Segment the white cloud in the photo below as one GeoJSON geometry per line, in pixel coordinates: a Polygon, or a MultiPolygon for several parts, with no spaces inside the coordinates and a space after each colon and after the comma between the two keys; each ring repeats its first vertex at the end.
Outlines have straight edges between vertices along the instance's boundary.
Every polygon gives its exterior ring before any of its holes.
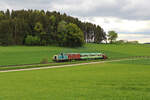
{"type": "Polygon", "coordinates": [[[135,0],[60,0],[55,0],[55,2],[52,2],[51,5],[51,9],[63,12],[69,12],[67,13],[72,14],[78,16],[85,16],[100,17],[98,16],[105,17],[115,17],[119,18],[128,19],[148,20],[150,15],[149,9],[150,9],[149,3],[150,5],[150,0],[136,0],[136,3],[135,0]]]}
{"type": "Polygon", "coordinates": [[[113,17],[87,17],[85,18],[79,18],[83,21],[86,21],[94,23],[101,26],[106,31],[114,30],[118,32],[132,33],[141,32],[150,32],[150,26],[149,28],[150,24],[150,19],[149,21],[141,20],[133,20],[121,19],[113,17]]]}
{"type": "Polygon", "coordinates": [[[149,20],[150,13],[149,9],[150,9],[149,3],[150,5],[150,0],[111,0],[0,0],[0,5],[1,5],[0,9],[2,10],[7,8],[14,9],[25,9],[23,8],[30,9],[40,9],[51,10],[55,10],[63,12],[67,12],[67,13],[75,16],[88,17],[86,16],[99,17],[113,17],[125,19],[132,19],[145,20],[149,20]]]}
{"type": "Polygon", "coordinates": [[[4,10],[9,9],[11,10],[12,9],[10,5],[4,2],[1,2],[0,5],[0,10],[4,10]]]}

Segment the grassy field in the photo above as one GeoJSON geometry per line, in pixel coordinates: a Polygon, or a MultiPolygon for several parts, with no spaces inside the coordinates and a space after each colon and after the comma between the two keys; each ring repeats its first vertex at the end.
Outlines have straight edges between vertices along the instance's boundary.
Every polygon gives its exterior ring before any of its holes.
{"type": "Polygon", "coordinates": [[[148,45],[123,45],[107,44],[109,45],[101,44],[87,44],[83,47],[79,48],[65,48],[52,46],[44,47],[36,47],[18,46],[0,47],[0,64],[1,66],[6,65],[12,65],[29,64],[40,63],[40,61],[44,58],[48,58],[50,63],[51,61],[52,63],[52,56],[59,53],[64,52],[64,53],[69,52],[101,52],[105,53],[108,57],[113,59],[114,58],[120,58],[134,56],[150,56],[149,50],[150,52],[150,46],[148,45]]]}
{"type": "MultiPolygon", "coordinates": [[[[149,91],[150,93],[150,76],[149,72],[150,68],[150,59],[139,58],[138,60],[132,60],[116,62],[103,63],[99,64],[85,65],[76,66],[61,68],[47,69],[28,71],[16,72],[0,73],[0,100],[60,100],[149,100],[150,96],[149,91]]],[[[50,46],[46,47],[25,47],[27,46],[0,47],[0,65],[10,65],[27,64],[38,63],[44,58],[49,58],[49,62],[52,62],[51,58],[54,55],[61,52],[102,52],[106,54],[109,58],[113,59],[126,58],[134,56],[150,56],[150,45],[117,45],[111,44],[113,45],[95,44],[88,44],[81,48],[66,48],[50,46]]],[[[0,67],[0,70],[8,68],[6,67],[0,67]]],[[[59,65],[62,63],[54,64],[55,65],[59,65]]],[[[72,64],[77,62],[71,62],[72,64]]]]}
{"type": "Polygon", "coordinates": [[[61,68],[47,69],[31,71],[16,72],[0,73],[0,100],[149,100],[150,96],[149,91],[150,93],[150,76],[149,72],[150,68],[150,59],[140,59],[142,60],[130,61],[124,61],[108,63],[88,65],[77,66],[61,68]]]}

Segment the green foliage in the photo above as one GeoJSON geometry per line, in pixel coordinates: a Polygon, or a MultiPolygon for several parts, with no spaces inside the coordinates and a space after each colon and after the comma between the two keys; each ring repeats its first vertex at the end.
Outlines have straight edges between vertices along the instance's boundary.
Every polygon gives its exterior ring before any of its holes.
{"type": "Polygon", "coordinates": [[[137,41],[127,41],[123,40],[119,40],[114,43],[119,44],[139,44],[139,42],[137,41]]]}
{"type": "Polygon", "coordinates": [[[43,64],[47,64],[48,62],[48,58],[43,58],[40,63],[43,64]]]}
{"type": "Polygon", "coordinates": [[[41,23],[39,22],[37,22],[34,28],[35,31],[41,33],[43,31],[43,27],[41,23]]]}
{"type": "Polygon", "coordinates": [[[30,46],[35,45],[39,45],[40,43],[40,38],[36,36],[32,37],[34,36],[28,35],[25,40],[25,44],[28,45],[32,45],[30,46]]]}
{"type": "Polygon", "coordinates": [[[25,39],[25,44],[27,45],[31,45],[32,43],[32,38],[34,38],[30,35],[28,35],[25,39]]]}
{"type": "Polygon", "coordinates": [[[46,46],[47,45],[47,41],[46,40],[42,40],[41,43],[42,46],[46,46]]]}
{"type": "Polygon", "coordinates": [[[1,19],[4,15],[4,12],[2,11],[0,11],[0,17],[1,19]]]}
{"type": "Polygon", "coordinates": [[[109,31],[108,34],[108,39],[110,42],[111,43],[115,42],[118,36],[118,34],[114,31],[109,31]]]}
{"type": "Polygon", "coordinates": [[[124,40],[119,40],[115,42],[117,43],[115,44],[126,44],[128,42],[124,40]]]}
{"type": "Polygon", "coordinates": [[[16,19],[2,20],[0,23],[0,40],[3,46],[4,45],[22,45],[24,40],[25,35],[29,32],[29,27],[28,27],[26,22],[24,20],[18,19],[14,18],[16,19]]]}
{"type": "Polygon", "coordinates": [[[84,38],[83,33],[80,28],[76,25],[72,23],[69,23],[66,27],[67,33],[65,34],[67,34],[64,40],[64,45],[67,46],[74,47],[78,46],[82,46],[84,43],[84,38]]]}
{"type": "Polygon", "coordinates": [[[50,18],[50,20],[54,25],[56,22],[56,18],[53,14],[50,18]]]}
{"type": "Polygon", "coordinates": [[[9,45],[13,45],[14,41],[13,43],[13,36],[11,32],[12,28],[8,26],[11,25],[11,21],[9,20],[2,20],[0,23],[0,41],[1,45],[6,45],[4,46],[9,45]]]}
{"type": "Polygon", "coordinates": [[[106,34],[103,29],[99,26],[97,26],[96,29],[94,41],[96,43],[101,43],[103,40],[106,41],[106,34]]]}
{"type": "Polygon", "coordinates": [[[106,35],[102,28],[101,27],[91,23],[84,23],[77,19],[70,16],[68,16],[65,14],[61,14],[58,12],[48,12],[50,11],[45,12],[44,10],[19,10],[15,11],[13,10],[12,9],[11,14],[9,10],[5,11],[0,11],[0,27],[3,27],[1,28],[0,29],[0,45],[25,45],[25,37],[26,39],[27,35],[38,36],[40,39],[40,43],[36,45],[40,45],[43,44],[43,39],[47,46],[48,45],[52,44],[55,45],[67,46],[72,47],[81,46],[83,45],[83,41],[86,41],[94,38],[95,37],[96,37],[94,41],[91,42],[101,43],[105,38],[105,34],[106,35]],[[70,25],[71,28],[71,26],[76,29],[73,29],[66,32],[66,28],[69,23],[71,23],[75,25],[70,25]],[[67,45],[68,41],[70,43],[75,43],[67,45]],[[83,34],[82,36],[81,34],[81,30],[83,34]],[[75,31],[73,32],[71,34],[71,31],[75,31]],[[77,35],[72,35],[75,33],[77,35]],[[65,35],[65,38],[62,36],[65,35]],[[77,33],[75,32],[79,32],[79,34],[77,33]],[[71,37],[74,36],[76,37],[71,37]],[[81,36],[80,38],[78,37],[81,36]],[[64,23],[64,27],[63,25],[64,23]],[[84,40],[83,38],[84,36],[84,40]]]}
{"type": "Polygon", "coordinates": [[[57,28],[57,32],[61,33],[65,33],[66,31],[66,27],[67,23],[65,21],[61,21],[61,23],[60,21],[57,28]]]}
{"type": "Polygon", "coordinates": [[[139,42],[137,41],[127,41],[128,44],[139,44],[139,42]]]}
{"type": "Polygon", "coordinates": [[[57,30],[59,34],[58,33],[58,37],[59,45],[64,46],[74,47],[81,46],[84,44],[84,38],[83,33],[80,28],[76,25],[72,23],[67,24],[65,21],[61,21],[58,26],[58,29],[57,30]]]}

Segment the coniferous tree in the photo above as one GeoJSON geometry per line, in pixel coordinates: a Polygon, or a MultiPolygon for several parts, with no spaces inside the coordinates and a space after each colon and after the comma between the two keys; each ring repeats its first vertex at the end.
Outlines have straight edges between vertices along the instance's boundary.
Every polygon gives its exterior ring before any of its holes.
{"type": "Polygon", "coordinates": [[[78,18],[70,17],[72,16],[67,16],[67,14],[61,14],[58,12],[53,12],[41,10],[19,10],[13,11],[15,10],[10,11],[9,9],[4,12],[5,11],[0,11],[0,45],[25,45],[25,41],[28,36],[37,37],[40,39],[40,43],[35,45],[47,45],[54,44],[52,45],[71,46],[79,46],[83,44],[84,44],[83,41],[90,42],[101,43],[105,38],[106,40],[106,35],[104,31],[101,27],[91,23],[81,22],[78,18]]]}

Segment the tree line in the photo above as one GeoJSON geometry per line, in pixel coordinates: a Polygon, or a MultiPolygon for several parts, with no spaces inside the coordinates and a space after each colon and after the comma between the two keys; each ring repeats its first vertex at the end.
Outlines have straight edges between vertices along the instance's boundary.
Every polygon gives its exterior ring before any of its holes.
{"type": "Polygon", "coordinates": [[[106,40],[106,34],[102,28],[98,25],[86,22],[82,22],[77,18],[72,17],[65,14],[60,14],[59,12],[53,11],[53,12],[41,10],[19,10],[13,11],[8,10],[6,11],[0,11],[0,45],[7,45],[5,46],[12,45],[53,45],[66,46],[73,47],[82,46],[85,42],[89,42],[100,43],[104,40],[106,40]]]}

